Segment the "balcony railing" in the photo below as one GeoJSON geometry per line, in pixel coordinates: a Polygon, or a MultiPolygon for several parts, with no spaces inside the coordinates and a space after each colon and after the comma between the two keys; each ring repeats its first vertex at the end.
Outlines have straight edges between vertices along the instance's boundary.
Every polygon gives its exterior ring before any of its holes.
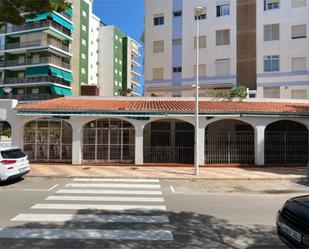
{"type": "Polygon", "coordinates": [[[29,23],[23,25],[7,27],[6,32],[7,33],[17,32],[29,30],[35,29],[52,27],[63,33],[68,36],[71,36],[71,32],[67,29],[60,25],[55,22],[51,21],[45,21],[41,22],[29,23]]]}
{"type": "Polygon", "coordinates": [[[50,94],[18,94],[16,95],[11,94],[7,95],[0,95],[0,99],[17,99],[19,101],[36,101],[50,99],[54,98],[58,98],[59,96],[60,95],[50,94]]]}
{"type": "MultiPolygon", "coordinates": [[[[7,50],[15,49],[32,47],[41,46],[46,46],[51,45],[60,49],[64,51],[69,53],[70,52],[70,48],[54,40],[45,41],[39,40],[35,41],[21,42],[11,43],[7,43],[5,47],[6,51],[7,50]]],[[[1,51],[1,46],[0,49],[1,51]]]]}
{"type": "MultiPolygon", "coordinates": [[[[49,57],[41,57],[37,59],[26,59],[23,61],[17,60],[5,61],[4,65],[5,67],[24,66],[28,65],[45,64],[53,64],[60,67],[67,69],[71,69],[71,65],[67,63],[61,61],[57,59],[49,57]]],[[[1,63],[0,65],[1,67],[1,63]]]]}
{"type": "Polygon", "coordinates": [[[4,80],[2,80],[2,83],[0,78],[0,84],[20,84],[39,83],[46,82],[51,83],[55,83],[63,85],[70,86],[70,83],[63,80],[57,77],[51,76],[38,76],[36,77],[24,77],[18,78],[20,77],[14,78],[8,78],[4,80]]]}

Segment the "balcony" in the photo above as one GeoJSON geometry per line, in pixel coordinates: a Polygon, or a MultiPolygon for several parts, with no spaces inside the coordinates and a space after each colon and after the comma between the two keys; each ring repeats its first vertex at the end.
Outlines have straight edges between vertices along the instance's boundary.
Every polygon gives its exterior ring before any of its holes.
{"type": "Polygon", "coordinates": [[[16,95],[11,94],[7,95],[0,95],[0,99],[18,99],[16,100],[26,102],[44,100],[55,98],[59,98],[59,95],[53,94],[18,94],[16,95]]]}
{"type": "Polygon", "coordinates": [[[67,82],[57,77],[51,76],[38,76],[36,77],[24,77],[18,78],[20,77],[14,78],[8,78],[4,80],[3,79],[1,80],[0,78],[0,84],[4,84],[6,85],[10,84],[11,85],[18,84],[22,84],[41,83],[55,83],[67,86],[70,86],[70,82],[67,82]]]}
{"type": "Polygon", "coordinates": [[[24,31],[31,30],[47,28],[53,28],[68,36],[71,36],[71,32],[70,31],[59,24],[55,22],[51,21],[45,21],[43,22],[28,23],[26,24],[17,26],[7,27],[6,32],[7,33],[11,33],[24,31]]]}
{"type": "MultiPolygon", "coordinates": [[[[66,52],[69,53],[71,52],[69,47],[62,44],[54,40],[45,41],[39,40],[37,41],[20,42],[12,43],[7,43],[5,47],[5,50],[9,50],[16,49],[33,47],[44,46],[53,46],[66,52]]],[[[1,46],[0,49],[1,51],[1,46]]]]}
{"type": "MultiPolygon", "coordinates": [[[[25,66],[42,64],[52,64],[69,70],[71,69],[71,65],[67,63],[61,61],[57,59],[49,57],[41,57],[37,59],[27,59],[23,61],[17,60],[5,61],[4,66],[4,67],[8,67],[25,66]]],[[[1,63],[0,66],[1,68],[1,63]]]]}

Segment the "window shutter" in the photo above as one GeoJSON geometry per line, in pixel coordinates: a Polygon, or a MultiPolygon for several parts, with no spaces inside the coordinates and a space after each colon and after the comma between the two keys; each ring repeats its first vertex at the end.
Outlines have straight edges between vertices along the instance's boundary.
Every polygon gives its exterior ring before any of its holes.
{"type": "Polygon", "coordinates": [[[306,5],[306,0],[292,0],[292,8],[294,8],[305,7],[306,5]]]}
{"type": "Polygon", "coordinates": [[[306,37],[306,28],[307,28],[306,24],[302,24],[304,25],[296,25],[292,26],[292,38],[301,38],[306,37]]]}
{"type": "Polygon", "coordinates": [[[297,58],[292,58],[292,70],[293,72],[302,71],[306,71],[307,69],[307,64],[306,62],[307,58],[305,57],[299,57],[297,58]]]}
{"type": "Polygon", "coordinates": [[[230,60],[216,60],[216,75],[219,76],[223,76],[230,75],[230,60]]]}

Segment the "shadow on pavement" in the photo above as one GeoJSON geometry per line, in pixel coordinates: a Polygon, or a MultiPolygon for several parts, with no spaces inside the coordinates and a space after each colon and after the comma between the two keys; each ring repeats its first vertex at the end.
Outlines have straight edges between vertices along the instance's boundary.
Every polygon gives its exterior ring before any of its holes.
{"type": "Polygon", "coordinates": [[[255,172],[268,173],[285,176],[286,175],[298,175],[302,177],[308,177],[308,168],[303,166],[293,166],[289,167],[285,166],[277,167],[273,166],[275,167],[242,167],[243,170],[255,172]]]}
{"type": "Polygon", "coordinates": [[[24,180],[23,176],[22,178],[16,178],[11,180],[3,181],[5,182],[0,182],[0,188],[3,187],[9,186],[23,181],[24,180]]]}
{"type": "MultiPolygon", "coordinates": [[[[185,212],[176,213],[172,212],[163,213],[161,212],[143,212],[139,211],[111,212],[87,210],[79,210],[73,218],[73,219],[61,225],[53,223],[48,223],[44,224],[40,223],[17,223],[17,225],[9,228],[20,228],[18,238],[14,239],[7,239],[1,238],[0,243],[0,249],[12,248],[17,249],[43,249],[47,248],[68,249],[73,249],[77,248],[84,249],[114,248],[137,249],[173,249],[177,248],[200,249],[206,248],[213,249],[226,249],[224,248],[238,249],[245,248],[282,249],[286,248],[278,238],[274,227],[258,225],[251,226],[235,225],[230,224],[226,221],[212,216],[195,213],[185,212]],[[167,230],[172,232],[174,237],[174,241],[161,241],[129,240],[125,241],[117,240],[88,240],[82,237],[74,240],[62,239],[53,240],[33,239],[23,239],[23,234],[27,230],[24,228],[57,229],[105,229],[110,230],[114,229],[151,230],[167,230]],[[74,217],[87,214],[96,215],[126,214],[143,215],[168,215],[170,222],[165,224],[149,223],[105,223],[95,222],[87,223],[79,221],[74,221],[74,217]]],[[[46,230],[44,235],[48,236],[51,230],[46,230]]]]}

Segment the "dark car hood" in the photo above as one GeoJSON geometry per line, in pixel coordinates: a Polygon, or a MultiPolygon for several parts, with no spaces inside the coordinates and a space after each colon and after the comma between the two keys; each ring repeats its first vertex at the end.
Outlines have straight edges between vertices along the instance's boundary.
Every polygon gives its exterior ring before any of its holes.
{"type": "Polygon", "coordinates": [[[287,201],[285,207],[292,211],[293,211],[302,217],[309,220],[309,195],[307,196],[302,196],[294,198],[291,199],[287,201]]]}

